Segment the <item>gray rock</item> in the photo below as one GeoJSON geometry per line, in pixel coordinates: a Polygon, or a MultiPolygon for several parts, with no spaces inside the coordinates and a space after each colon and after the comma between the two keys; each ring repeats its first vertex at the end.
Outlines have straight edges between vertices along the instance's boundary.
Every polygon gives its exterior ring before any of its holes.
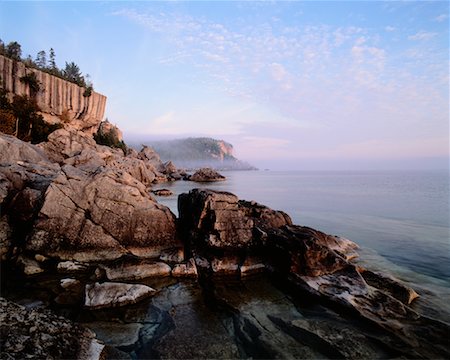
{"type": "Polygon", "coordinates": [[[97,341],[92,332],[62,317],[57,316],[51,312],[39,309],[27,309],[2,298],[0,298],[0,311],[1,355],[1,359],[20,359],[31,358],[54,359],[99,359],[104,346],[97,341]]]}
{"type": "Polygon", "coordinates": [[[92,309],[123,306],[136,303],[145,298],[152,296],[157,291],[146,285],[106,282],[108,283],[101,283],[87,284],[85,290],[85,306],[92,309]]]}
{"type": "Polygon", "coordinates": [[[106,276],[109,280],[134,280],[147,278],[152,277],[161,277],[170,276],[171,271],[171,267],[165,263],[161,262],[148,263],[146,262],[141,262],[136,264],[124,263],[119,264],[114,266],[104,266],[103,269],[105,270],[106,276]]]}

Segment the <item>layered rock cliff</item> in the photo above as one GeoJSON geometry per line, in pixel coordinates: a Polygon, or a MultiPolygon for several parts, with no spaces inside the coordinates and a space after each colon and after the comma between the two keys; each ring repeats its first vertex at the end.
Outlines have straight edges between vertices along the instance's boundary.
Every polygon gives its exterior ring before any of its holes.
{"type": "Polygon", "coordinates": [[[32,72],[36,74],[37,79],[41,85],[41,89],[36,96],[36,100],[38,105],[41,109],[43,117],[47,122],[54,123],[63,121],[68,122],[75,128],[90,133],[96,132],[98,126],[104,116],[107,98],[103,95],[93,91],[89,97],[83,96],[85,89],[75,84],[52,75],[32,68],[27,67],[24,63],[16,61],[0,55],[0,73],[1,79],[0,84],[8,93],[11,98],[14,95],[25,95],[30,96],[30,90],[28,84],[21,82],[20,78],[32,72]]]}

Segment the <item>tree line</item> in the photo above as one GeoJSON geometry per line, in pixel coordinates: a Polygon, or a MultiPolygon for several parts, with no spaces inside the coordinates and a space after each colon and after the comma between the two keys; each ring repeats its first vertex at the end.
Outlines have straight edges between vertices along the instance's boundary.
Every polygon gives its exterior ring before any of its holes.
{"type": "Polygon", "coordinates": [[[90,96],[93,90],[93,84],[90,78],[89,74],[83,75],[78,65],[73,62],[65,62],[65,69],[60,69],[56,64],[56,57],[54,49],[51,47],[48,53],[43,50],[39,51],[34,60],[30,54],[26,58],[22,58],[22,49],[20,44],[15,41],[5,44],[0,38],[0,54],[14,60],[23,62],[26,66],[40,70],[68,81],[77,84],[77,85],[86,89],[84,95],[86,97],[90,96]]]}

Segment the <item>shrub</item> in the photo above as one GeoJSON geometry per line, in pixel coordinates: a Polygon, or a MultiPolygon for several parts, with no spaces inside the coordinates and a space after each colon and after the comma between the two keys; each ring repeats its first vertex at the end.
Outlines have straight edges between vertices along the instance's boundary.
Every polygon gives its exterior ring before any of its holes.
{"type": "Polygon", "coordinates": [[[10,135],[14,135],[16,130],[16,118],[11,110],[6,110],[0,109],[0,132],[10,135]]]}
{"type": "Polygon", "coordinates": [[[125,143],[118,138],[117,131],[113,128],[110,132],[104,133],[99,130],[95,135],[94,133],[94,138],[97,144],[102,145],[108,146],[112,148],[121,148],[125,155],[127,151],[127,147],[125,143]]]}

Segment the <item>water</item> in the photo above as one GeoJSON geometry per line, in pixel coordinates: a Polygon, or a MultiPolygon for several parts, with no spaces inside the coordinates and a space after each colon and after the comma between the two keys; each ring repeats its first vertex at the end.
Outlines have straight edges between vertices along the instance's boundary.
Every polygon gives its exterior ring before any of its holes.
{"type": "Polygon", "coordinates": [[[445,172],[413,172],[287,172],[265,171],[226,171],[227,180],[223,182],[201,184],[183,181],[160,184],[157,188],[168,188],[175,192],[173,196],[166,198],[159,197],[158,201],[169,207],[177,215],[177,195],[196,187],[213,189],[232,192],[241,199],[254,200],[269,207],[287,212],[296,224],[308,226],[330,233],[346,237],[361,245],[360,254],[363,262],[370,263],[372,267],[383,269],[387,267],[400,278],[428,289],[434,286],[450,289],[450,245],[449,222],[449,174],[445,172]]]}

